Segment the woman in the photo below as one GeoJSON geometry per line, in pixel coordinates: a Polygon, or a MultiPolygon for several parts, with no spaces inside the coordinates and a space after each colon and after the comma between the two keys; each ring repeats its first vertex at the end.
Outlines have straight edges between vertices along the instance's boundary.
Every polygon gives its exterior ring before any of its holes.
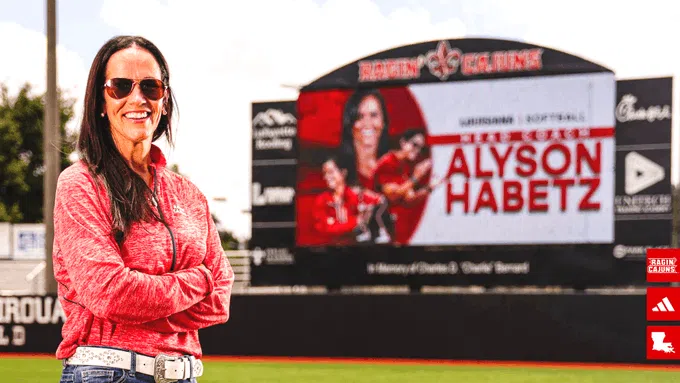
{"type": "Polygon", "coordinates": [[[120,36],[107,41],[96,55],[90,70],[84,102],[84,113],[78,144],[82,159],[63,171],[59,177],[56,195],[54,221],[55,230],[53,259],[59,297],[66,315],[62,333],[63,339],[56,352],[57,358],[63,360],[62,382],[77,381],[98,382],[194,382],[202,375],[201,348],[198,337],[198,329],[226,322],[229,316],[230,296],[235,275],[225,256],[204,195],[191,183],[168,169],[162,152],[152,142],[164,136],[172,144],[171,123],[174,107],[168,67],[163,55],[154,44],[141,37],[120,36]]]}
{"type": "Polygon", "coordinates": [[[360,89],[353,93],[346,103],[343,115],[343,125],[339,159],[343,164],[347,164],[347,184],[354,186],[360,186],[367,189],[373,189],[373,173],[379,158],[389,150],[389,137],[388,132],[389,122],[387,110],[384,99],[377,89],[360,89]]]}
{"type": "Polygon", "coordinates": [[[317,196],[313,213],[314,226],[317,233],[325,237],[327,243],[331,245],[347,245],[361,243],[387,243],[390,239],[386,223],[390,225],[389,217],[385,217],[387,210],[387,202],[383,196],[368,190],[357,190],[346,184],[347,169],[344,165],[333,157],[329,157],[324,162],[322,166],[323,177],[326,184],[326,190],[317,196]]]}
{"type": "Polygon", "coordinates": [[[396,222],[393,240],[399,244],[406,244],[417,224],[423,211],[422,205],[431,192],[445,182],[446,177],[439,177],[428,176],[432,168],[432,162],[430,158],[422,159],[423,153],[427,148],[426,143],[425,132],[421,129],[409,129],[400,136],[398,148],[393,149],[380,159],[375,170],[374,179],[376,190],[384,195],[390,206],[389,210],[390,214],[396,222]]]}

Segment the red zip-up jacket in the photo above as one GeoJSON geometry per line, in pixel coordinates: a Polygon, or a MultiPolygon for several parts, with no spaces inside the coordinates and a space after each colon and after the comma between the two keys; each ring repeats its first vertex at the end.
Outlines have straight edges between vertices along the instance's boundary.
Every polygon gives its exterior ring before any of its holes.
{"type": "Polygon", "coordinates": [[[62,340],[56,352],[57,359],[69,358],[80,345],[106,346],[135,351],[151,357],[159,354],[203,356],[197,330],[225,322],[229,319],[230,300],[234,277],[233,271],[225,255],[205,197],[191,182],[166,168],[166,160],[159,148],[152,144],[151,155],[157,205],[168,225],[158,222],[134,224],[120,248],[111,233],[110,203],[105,189],[91,177],[82,161],[69,166],[59,176],[55,200],[53,260],[55,277],[58,283],[58,295],[66,316],[62,331],[62,340]]]}

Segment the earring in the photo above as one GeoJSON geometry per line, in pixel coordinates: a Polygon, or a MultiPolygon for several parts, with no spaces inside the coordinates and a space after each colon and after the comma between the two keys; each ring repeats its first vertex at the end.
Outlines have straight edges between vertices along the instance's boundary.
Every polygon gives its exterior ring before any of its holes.
{"type": "Polygon", "coordinates": [[[167,112],[165,108],[163,108],[162,114],[165,115],[167,115],[167,112]]]}
{"type": "Polygon", "coordinates": [[[105,112],[102,112],[101,115],[102,118],[106,117],[105,116],[105,112]]]}

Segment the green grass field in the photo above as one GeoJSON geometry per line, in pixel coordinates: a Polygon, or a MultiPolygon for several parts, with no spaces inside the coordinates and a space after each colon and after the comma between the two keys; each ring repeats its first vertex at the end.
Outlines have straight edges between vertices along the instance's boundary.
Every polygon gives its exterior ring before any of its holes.
{"type": "MultiPolygon", "coordinates": [[[[652,371],[636,369],[594,369],[530,367],[498,367],[490,365],[476,366],[434,365],[412,365],[325,363],[246,362],[205,361],[205,375],[200,379],[199,383],[351,383],[450,383],[455,382],[478,383],[640,383],[653,383],[680,382],[680,369],[665,371],[652,371]]],[[[58,361],[41,358],[26,358],[4,357],[0,353],[0,381],[11,383],[58,383],[61,365],[58,361]]]]}

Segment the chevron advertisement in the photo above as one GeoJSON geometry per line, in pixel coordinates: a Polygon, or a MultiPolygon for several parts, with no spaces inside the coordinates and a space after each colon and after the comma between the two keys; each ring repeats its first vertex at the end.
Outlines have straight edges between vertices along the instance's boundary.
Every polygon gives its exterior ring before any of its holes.
{"type": "Polygon", "coordinates": [[[617,81],[617,103],[615,111],[616,123],[616,163],[615,230],[616,244],[613,250],[615,258],[630,260],[644,260],[647,248],[671,246],[672,231],[671,141],[672,131],[672,107],[673,79],[668,77],[617,81]]]}
{"type": "MultiPolygon", "coordinates": [[[[330,90],[302,93],[298,101],[299,156],[296,208],[297,223],[296,238],[298,246],[382,244],[413,245],[562,244],[612,243],[614,239],[615,133],[616,81],[612,73],[601,73],[410,85],[358,90],[330,90]]],[[[632,154],[631,160],[641,168],[647,166],[632,154]]]]}

